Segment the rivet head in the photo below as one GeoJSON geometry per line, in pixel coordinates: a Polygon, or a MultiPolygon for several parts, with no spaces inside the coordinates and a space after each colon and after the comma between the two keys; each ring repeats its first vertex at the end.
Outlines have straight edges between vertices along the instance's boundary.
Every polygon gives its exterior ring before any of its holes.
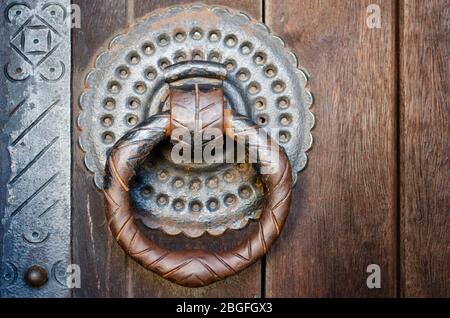
{"type": "Polygon", "coordinates": [[[39,288],[43,286],[48,280],[48,274],[46,269],[38,265],[33,265],[29,267],[25,273],[25,280],[28,285],[35,288],[39,288]]]}

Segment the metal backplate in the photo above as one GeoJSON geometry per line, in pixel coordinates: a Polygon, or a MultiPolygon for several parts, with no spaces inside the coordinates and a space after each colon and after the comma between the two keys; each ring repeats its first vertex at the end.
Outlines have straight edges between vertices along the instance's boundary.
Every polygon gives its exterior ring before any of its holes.
{"type": "Polygon", "coordinates": [[[164,82],[163,69],[169,65],[183,60],[200,59],[223,63],[228,68],[228,75],[224,82],[225,97],[228,105],[270,131],[284,148],[292,165],[294,184],[298,173],[307,163],[306,152],[312,144],[311,129],[315,120],[309,109],[313,98],[305,87],[307,79],[305,72],[297,68],[297,60],[294,54],[287,51],[282,40],[271,34],[267,26],[249,17],[244,13],[221,7],[210,7],[202,5],[188,5],[168,8],[154,12],[114,38],[95,61],[95,67],[86,78],[86,88],[80,99],[82,111],[77,122],[83,131],[80,140],[80,145],[86,153],[85,164],[94,173],[96,186],[102,187],[105,161],[108,149],[128,130],[146,118],[167,108],[168,85],[164,82]]]}

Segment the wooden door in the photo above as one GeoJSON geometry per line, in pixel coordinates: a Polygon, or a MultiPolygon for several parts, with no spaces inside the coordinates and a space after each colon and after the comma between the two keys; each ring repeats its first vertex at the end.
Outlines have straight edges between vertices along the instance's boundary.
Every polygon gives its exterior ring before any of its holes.
{"type": "Polygon", "coordinates": [[[94,185],[91,174],[84,167],[83,154],[77,144],[79,133],[75,121],[79,112],[78,99],[83,87],[83,81],[101,44],[152,10],[189,1],[175,0],[158,1],[148,0],[73,0],[81,9],[82,28],[72,30],[72,116],[73,120],[72,149],[72,261],[82,268],[82,288],[73,290],[73,297],[337,297],[450,296],[450,258],[449,163],[448,142],[449,138],[450,0],[374,1],[365,0],[357,1],[276,0],[209,0],[205,3],[224,5],[244,11],[265,23],[284,40],[311,76],[309,88],[314,96],[313,111],[316,117],[316,125],[313,131],[314,143],[307,168],[301,173],[294,191],[292,208],[282,235],[264,258],[240,274],[204,288],[191,289],[177,286],[142,268],[126,255],[110,234],[104,213],[103,195],[94,185]],[[368,288],[367,281],[369,264],[377,264],[381,272],[381,288],[368,288]],[[381,26],[372,25],[366,20],[379,9],[381,26]]]}

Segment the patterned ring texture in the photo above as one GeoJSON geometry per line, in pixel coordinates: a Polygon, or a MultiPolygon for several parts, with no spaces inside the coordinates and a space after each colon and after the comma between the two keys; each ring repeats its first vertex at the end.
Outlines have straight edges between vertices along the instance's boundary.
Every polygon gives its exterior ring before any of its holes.
{"type": "MultiPolygon", "coordinates": [[[[107,219],[114,237],[126,252],[130,256],[144,267],[177,284],[189,287],[199,287],[207,285],[235,274],[246,268],[263,256],[275,240],[279,236],[288,214],[291,200],[291,167],[286,155],[282,149],[264,132],[260,130],[257,134],[258,150],[258,161],[257,166],[260,172],[267,165],[273,165],[274,150],[278,156],[275,169],[272,169],[270,174],[260,174],[265,187],[265,200],[262,214],[257,225],[249,236],[230,250],[217,252],[205,250],[194,250],[172,251],[160,247],[145,236],[135,221],[129,196],[129,189],[128,184],[134,174],[134,170],[150,155],[152,149],[159,143],[166,138],[170,120],[168,112],[164,112],[149,118],[138,126],[131,130],[114,145],[109,154],[106,166],[104,189],[107,219]]],[[[257,127],[254,123],[244,116],[232,114],[228,120],[229,125],[233,127],[235,137],[257,127]]]]}

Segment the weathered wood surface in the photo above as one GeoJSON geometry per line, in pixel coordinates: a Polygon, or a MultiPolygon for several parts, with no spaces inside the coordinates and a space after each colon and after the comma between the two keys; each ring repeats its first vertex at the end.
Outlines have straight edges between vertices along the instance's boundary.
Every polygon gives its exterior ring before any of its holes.
{"type": "Polygon", "coordinates": [[[331,3],[326,1],[271,0],[266,2],[266,23],[287,42],[288,46],[298,55],[300,64],[312,74],[310,89],[315,98],[313,110],[316,116],[316,126],[313,131],[314,141],[313,149],[309,154],[309,163],[307,169],[301,173],[293,198],[293,207],[281,237],[267,256],[266,281],[266,296],[271,297],[288,297],[383,296],[390,297],[396,295],[396,221],[397,214],[396,179],[396,93],[395,70],[395,3],[391,1],[377,1],[381,8],[382,24],[381,29],[369,29],[366,24],[366,8],[372,1],[339,1],[331,3]],[[368,289],[366,282],[368,264],[380,264],[382,278],[381,289],[368,289]]]}
{"type": "Polygon", "coordinates": [[[449,110],[450,98],[450,1],[402,1],[400,40],[400,51],[401,61],[400,68],[401,100],[400,106],[401,140],[400,150],[401,202],[401,295],[408,297],[450,297],[450,169],[449,158],[450,122],[449,110]]]}
{"type": "MultiPolygon", "coordinates": [[[[261,296],[261,262],[257,263],[238,275],[204,288],[192,289],[177,286],[144,269],[125,254],[112,237],[107,225],[104,212],[103,195],[93,184],[92,177],[87,171],[83,162],[83,153],[78,146],[78,137],[80,133],[75,123],[79,110],[78,99],[83,87],[83,82],[87,72],[93,65],[93,58],[101,46],[122,28],[132,23],[138,18],[158,8],[181,3],[190,3],[186,1],[121,1],[90,1],[78,0],[73,2],[81,7],[82,28],[73,30],[73,67],[72,84],[73,96],[72,101],[73,113],[73,180],[72,185],[73,209],[72,213],[73,217],[72,229],[73,235],[73,261],[82,268],[82,288],[74,291],[74,297],[257,297],[261,296]]],[[[213,0],[206,3],[226,5],[244,11],[257,18],[262,18],[262,1],[219,1],[213,0]]]]}

